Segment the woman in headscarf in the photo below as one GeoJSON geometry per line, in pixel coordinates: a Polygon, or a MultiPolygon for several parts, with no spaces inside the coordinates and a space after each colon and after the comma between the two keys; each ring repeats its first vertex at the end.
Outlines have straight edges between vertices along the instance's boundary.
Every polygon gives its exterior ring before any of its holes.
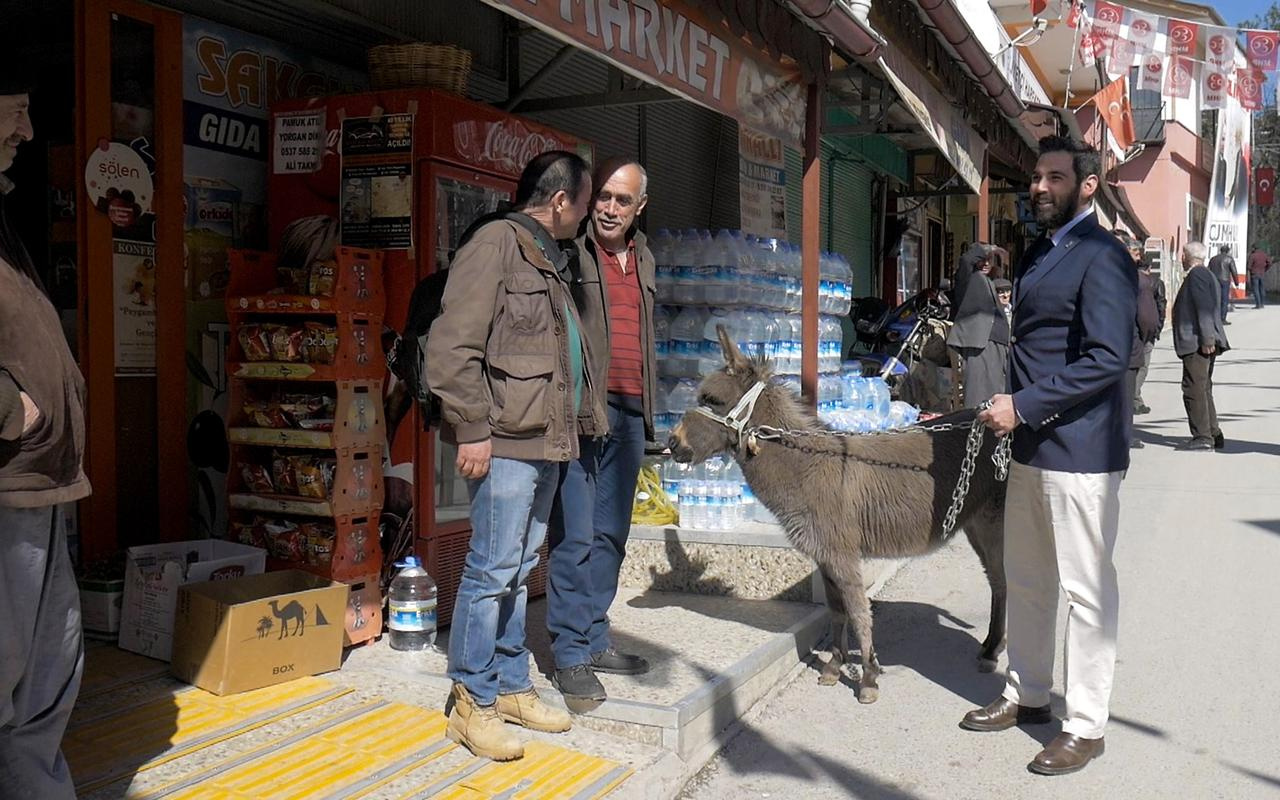
{"type": "Polygon", "coordinates": [[[997,295],[994,281],[1003,277],[1008,255],[1003,249],[985,243],[974,243],[962,255],[955,276],[956,311],[954,324],[947,340],[948,345],[955,349],[963,360],[962,375],[965,407],[976,407],[998,393],[1006,391],[1006,381],[1010,324],[997,295]]]}

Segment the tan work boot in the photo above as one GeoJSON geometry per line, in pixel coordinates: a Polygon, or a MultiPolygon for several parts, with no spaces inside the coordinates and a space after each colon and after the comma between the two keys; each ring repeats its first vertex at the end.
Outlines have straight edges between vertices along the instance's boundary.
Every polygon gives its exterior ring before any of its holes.
{"type": "Polygon", "coordinates": [[[569,712],[546,705],[540,699],[535,689],[531,688],[525,692],[508,694],[499,694],[496,703],[497,712],[501,719],[534,730],[551,733],[558,733],[567,731],[572,727],[569,712]]]}
{"type": "Polygon", "coordinates": [[[463,745],[476,755],[498,761],[507,761],[520,758],[524,755],[523,745],[514,733],[505,726],[497,710],[499,704],[488,706],[477,705],[467,690],[459,683],[455,683],[451,692],[452,709],[449,714],[446,734],[450,739],[463,745]]]}

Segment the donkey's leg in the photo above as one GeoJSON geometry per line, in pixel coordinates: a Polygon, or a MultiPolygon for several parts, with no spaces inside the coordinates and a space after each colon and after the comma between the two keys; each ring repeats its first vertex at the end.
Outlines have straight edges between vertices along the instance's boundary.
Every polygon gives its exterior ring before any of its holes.
{"type": "Polygon", "coordinates": [[[834,572],[832,576],[838,587],[856,635],[861,653],[862,673],[859,683],[858,698],[860,703],[869,704],[878,700],[878,677],[882,671],[874,650],[872,631],[872,616],[870,603],[867,597],[860,572],[860,564],[846,565],[838,572],[834,572]]]}
{"type": "Polygon", "coordinates": [[[988,634],[981,646],[978,669],[982,672],[992,672],[996,669],[999,652],[1003,647],[1005,636],[1006,584],[1003,555],[1003,516],[1001,507],[990,506],[981,510],[965,526],[966,536],[978,555],[987,577],[991,590],[991,605],[988,634]]]}
{"type": "Polygon", "coordinates": [[[830,657],[824,666],[818,679],[819,684],[825,686],[836,685],[839,681],[842,668],[848,660],[847,637],[848,617],[842,595],[831,578],[826,568],[819,564],[819,569],[823,582],[825,599],[831,615],[830,632],[831,636],[830,657]]]}

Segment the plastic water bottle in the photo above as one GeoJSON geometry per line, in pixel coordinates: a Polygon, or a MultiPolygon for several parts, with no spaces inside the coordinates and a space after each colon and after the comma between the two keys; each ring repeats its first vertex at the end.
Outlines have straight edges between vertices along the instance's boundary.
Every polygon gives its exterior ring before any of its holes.
{"type": "Polygon", "coordinates": [[[754,508],[756,501],[754,495],[746,481],[741,469],[736,460],[730,461],[725,476],[726,480],[732,485],[736,484],[737,488],[736,501],[736,507],[734,511],[734,521],[735,527],[743,522],[754,519],[754,508]]]}
{"type": "Polygon", "coordinates": [[[851,309],[853,272],[850,263],[841,255],[837,255],[837,282],[836,303],[833,313],[842,317],[848,315],[851,309]]]}
{"type": "Polygon", "coordinates": [[[701,341],[696,374],[703,376],[710,374],[724,366],[723,350],[718,335],[718,326],[724,326],[728,331],[731,339],[737,341],[740,324],[732,313],[724,308],[717,307],[709,310],[701,332],[701,341]]]}
{"type": "Polygon", "coordinates": [[[696,377],[698,373],[698,360],[702,353],[703,333],[706,311],[698,306],[686,306],[671,324],[669,359],[671,363],[670,374],[680,377],[696,377]]]}
{"type": "Polygon", "coordinates": [[[655,278],[656,302],[662,304],[671,302],[674,279],[672,265],[672,248],[675,242],[675,238],[668,229],[662,228],[649,240],[649,246],[655,262],[655,278]]]}
{"type": "Polygon", "coordinates": [[[673,459],[667,459],[663,465],[662,476],[663,489],[670,503],[679,507],[680,499],[680,488],[689,471],[689,465],[677,462],[673,459]]]}
{"type": "Polygon", "coordinates": [[[404,651],[420,651],[431,647],[435,643],[437,628],[437,585],[415,556],[410,555],[395,565],[401,569],[391,581],[388,596],[388,622],[391,649],[404,651]]]}

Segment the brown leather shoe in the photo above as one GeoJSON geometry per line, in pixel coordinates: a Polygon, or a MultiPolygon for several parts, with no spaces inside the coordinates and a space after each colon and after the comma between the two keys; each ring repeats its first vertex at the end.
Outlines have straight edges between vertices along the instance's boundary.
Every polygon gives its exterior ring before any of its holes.
{"type": "Polygon", "coordinates": [[[984,708],[976,709],[967,713],[960,723],[961,728],[972,731],[991,732],[1006,730],[1020,724],[1043,724],[1051,721],[1050,707],[1046,705],[1038,707],[1021,706],[1011,700],[1001,697],[984,708]]]}
{"type": "Polygon", "coordinates": [[[1105,750],[1105,738],[1088,739],[1066,733],[1061,733],[1028,764],[1028,769],[1035,773],[1045,775],[1060,775],[1072,773],[1082,769],[1093,759],[1101,756],[1105,750]]]}

